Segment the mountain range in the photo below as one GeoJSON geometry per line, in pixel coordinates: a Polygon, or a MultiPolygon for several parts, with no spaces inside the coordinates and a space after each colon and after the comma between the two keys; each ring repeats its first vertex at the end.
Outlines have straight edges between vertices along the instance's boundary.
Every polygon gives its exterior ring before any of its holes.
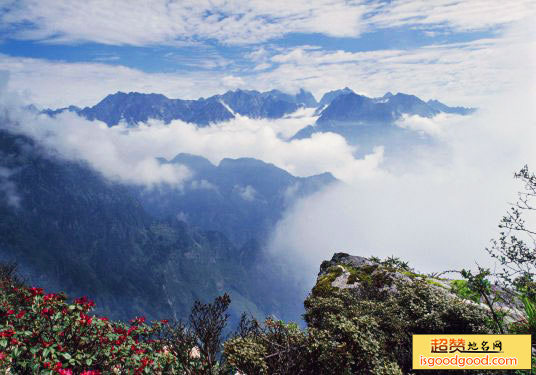
{"type": "Polygon", "coordinates": [[[475,109],[460,107],[450,107],[436,100],[424,101],[413,95],[399,93],[395,95],[388,93],[379,98],[371,98],[357,94],[346,86],[346,88],[325,93],[318,103],[311,93],[302,89],[295,95],[284,93],[278,90],[263,92],[252,90],[241,90],[229,91],[223,94],[194,100],[170,99],[161,94],[149,94],[134,92],[127,93],[119,92],[109,95],[92,107],[81,108],[74,106],[57,109],[47,109],[42,112],[53,116],[66,111],[74,112],[90,120],[101,120],[111,127],[123,121],[130,127],[153,118],[168,123],[174,120],[180,120],[202,126],[229,120],[239,115],[255,118],[267,118],[274,119],[283,117],[301,108],[317,108],[318,119],[316,123],[337,122],[378,123],[393,122],[405,114],[432,117],[442,112],[464,115],[472,113],[475,109]]]}
{"type": "Polygon", "coordinates": [[[350,145],[357,146],[355,156],[361,157],[373,151],[376,146],[384,146],[384,155],[394,161],[401,155],[407,155],[408,151],[415,147],[437,145],[434,138],[422,131],[405,128],[398,123],[408,116],[418,116],[431,119],[440,114],[465,116],[474,112],[475,108],[451,107],[434,99],[424,101],[416,96],[402,93],[393,94],[389,92],[381,97],[369,97],[358,94],[347,87],[325,93],[318,103],[311,93],[302,89],[296,94],[289,94],[276,90],[261,92],[253,90],[241,90],[229,91],[223,94],[195,100],[170,99],[161,94],[146,94],[134,92],[127,93],[119,92],[108,96],[92,107],[79,108],[74,106],[53,110],[49,109],[41,111],[51,116],[67,111],[74,112],[90,120],[100,120],[113,127],[121,122],[132,128],[151,119],[160,120],[167,124],[174,120],[181,120],[201,127],[230,120],[239,115],[255,119],[261,118],[276,119],[284,117],[302,108],[315,108],[314,113],[317,117],[315,122],[304,127],[288,140],[306,139],[319,132],[331,132],[343,136],[350,145]]]}
{"type": "Polygon", "coordinates": [[[202,98],[194,100],[170,99],[161,94],[148,94],[133,92],[127,93],[119,92],[109,95],[94,106],[82,108],[74,106],[53,110],[47,109],[42,112],[53,116],[66,111],[74,112],[90,120],[99,120],[104,122],[109,126],[117,125],[122,120],[130,126],[134,126],[140,122],[146,122],[150,119],[156,119],[168,123],[174,120],[180,120],[202,126],[232,119],[237,114],[253,118],[280,118],[287,114],[294,112],[301,107],[316,107],[317,103],[311,93],[302,90],[296,95],[285,94],[277,89],[262,93],[254,90],[229,91],[222,95],[215,95],[208,98],[202,98]]]}

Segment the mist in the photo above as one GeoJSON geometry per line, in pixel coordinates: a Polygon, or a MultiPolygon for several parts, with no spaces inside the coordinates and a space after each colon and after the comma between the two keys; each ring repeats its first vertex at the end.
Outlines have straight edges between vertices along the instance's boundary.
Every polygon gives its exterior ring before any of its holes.
{"type": "Polygon", "coordinates": [[[268,254],[277,259],[284,259],[288,267],[307,288],[312,287],[321,262],[330,259],[335,251],[368,257],[372,255],[382,257],[395,256],[410,262],[411,266],[422,272],[435,272],[465,268],[475,268],[476,264],[495,268],[486,250],[490,240],[497,237],[499,221],[523,187],[512,176],[526,164],[535,172],[536,166],[536,99],[534,73],[534,42],[522,49],[515,50],[506,44],[500,52],[499,63],[509,62],[504,69],[518,69],[510,89],[479,103],[479,111],[467,117],[441,115],[428,120],[415,116],[402,118],[397,125],[431,135],[438,141],[439,147],[418,150],[417,156],[402,158],[391,164],[380,162],[367,179],[346,179],[347,184],[339,184],[300,201],[284,215],[273,234],[268,247],[268,254]]]}

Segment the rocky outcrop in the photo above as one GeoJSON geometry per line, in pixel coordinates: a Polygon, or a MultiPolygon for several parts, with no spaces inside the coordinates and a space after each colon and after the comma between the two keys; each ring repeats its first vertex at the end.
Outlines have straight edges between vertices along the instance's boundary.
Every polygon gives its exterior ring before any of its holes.
{"type": "MultiPolygon", "coordinates": [[[[451,279],[421,274],[412,269],[404,262],[393,258],[382,261],[378,259],[361,257],[340,252],[334,254],[331,260],[322,262],[314,291],[325,292],[331,289],[349,289],[355,294],[362,296],[396,295],[401,285],[413,287],[417,282],[428,286],[442,298],[456,300],[490,313],[491,309],[483,298],[477,293],[468,288],[466,279],[451,279]]],[[[493,309],[500,314],[506,314],[505,323],[517,321],[523,316],[522,304],[512,291],[505,290],[496,286],[492,286],[493,309]]]]}

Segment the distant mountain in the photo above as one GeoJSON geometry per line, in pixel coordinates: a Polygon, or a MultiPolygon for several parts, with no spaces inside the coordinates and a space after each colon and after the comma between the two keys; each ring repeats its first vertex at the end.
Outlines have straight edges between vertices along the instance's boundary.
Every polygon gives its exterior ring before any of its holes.
{"type": "Polygon", "coordinates": [[[328,105],[336,98],[341,95],[352,93],[354,93],[353,90],[352,90],[347,87],[343,89],[331,91],[330,91],[324,94],[321,99],[318,106],[319,108],[323,108],[328,105]]]}
{"type": "Polygon", "coordinates": [[[388,95],[381,98],[371,98],[351,92],[346,94],[341,94],[334,98],[327,108],[322,111],[317,121],[318,124],[346,122],[359,123],[391,123],[400,118],[403,114],[414,115],[418,115],[422,117],[432,117],[438,114],[440,111],[430,106],[416,96],[399,93],[395,95],[388,95]]]}
{"type": "MultiPolygon", "coordinates": [[[[235,246],[220,232],[193,228],[189,223],[172,216],[160,219],[149,213],[137,195],[130,187],[108,181],[84,164],[56,158],[33,141],[23,136],[10,134],[0,126],[0,260],[17,260],[29,282],[54,290],[65,290],[70,296],[89,295],[95,297],[103,313],[115,318],[125,319],[142,314],[152,318],[186,318],[194,299],[208,300],[227,291],[233,299],[232,314],[234,321],[243,310],[259,315],[271,314],[293,320],[298,319],[301,309],[301,292],[274,271],[263,259],[260,244],[253,239],[239,247],[235,246]]],[[[200,171],[205,167],[212,168],[205,160],[183,154],[179,159],[200,171]]],[[[222,168],[222,175],[232,175],[233,161],[228,161],[216,169],[222,168]]],[[[247,196],[255,193],[245,190],[236,191],[247,196]]],[[[257,183],[258,194],[266,194],[257,183]]],[[[207,205],[198,210],[211,210],[207,205]]]]}
{"type": "Polygon", "coordinates": [[[303,89],[299,89],[301,90],[295,96],[297,104],[299,104],[309,108],[314,108],[318,106],[318,103],[315,98],[310,92],[303,89]]]}
{"type": "Polygon", "coordinates": [[[467,115],[473,113],[477,109],[473,108],[459,107],[460,106],[454,107],[450,107],[436,100],[430,100],[426,102],[429,106],[441,112],[448,113],[463,115],[467,115]]]}
{"type": "Polygon", "coordinates": [[[251,158],[223,159],[217,167],[204,158],[188,154],[179,154],[169,163],[179,163],[188,167],[194,174],[193,179],[180,190],[167,187],[152,190],[138,189],[139,198],[146,210],[158,218],[178,217],[197,227],[222,232],[237,246],[242,246],[247,242],[253,240],[262,242],[272,230],[286,208],[300,198],[313,193],[337,180],[329,173],[303,178],[296,177],[273,165],[251,158]]]}
{"type": "Polygon", "coordinates": [[[416,96],[402,93],[393,94],[389,92],[382,97],[372,98],[354,93],[349,88],[326,93],[320,102],[329,103],[326,107],[319,108],[319,116],[316,123],[303,128],[290,139],[301,139],[308,138],[316,132],[332,132],[342,135],[350,144],[358,146],[358,150],[356,154],[361,156],[370,152],[376,146],[385,146],[386,153],[391,156],[406,153],[411,149],[415,147],[434,144],[434,139],[427,134],[409,129],[402,128],[396,125],[402,117],[416,115],[427,118],[432,118],[441,113],[449,113],[461,115],[472,114],[476,109],[460,107],[450,107],[435,100],[425,102],[416,96]]]}
{"type": "Polygon", "coordinates": [[[140,122],[146,122],[150,119],[154,119],[161,120],[168,123],[176,119],[201,125],[207,125],[212,122],[219,122],[228,120],[235,117],[221,102],[215,99],[211,100],[202,99],[196,100],[190,100],[170,99],[161,94],[146,94],[133,92],[129,93],[118,92],[115,94],[109,95],[93,107],[86,107],[78,112],[78,114],[90,120],[99,120],[104,122],[110,126],[116,125],[121,121],[125,121],[128,125],[133,126],[140,122]]]}
{"type": "Polygon", "coordinates": [[[194,100],[170,99],[161,94],[148,94],[133,92],[128,93],[118,92],[108,96],[94,106],[81,109],[74,106],[54,110],[48,109],[42,112],[52,116],[67,111],[75,112],[90,120],[96,119],[104,122],[109,126],[113,126],[123,121],[130,126],[153,119],[161,120],[166,123],[176,120],[180,120],[201,126],[229,120],[235,117],[235,113],[253,118],[279,118],[296,111],[299,107],[316,107],[316,101],[312,94],[302,89],[298,94],[292,95],[276,90],[265,92],[260,92],[253,90],[241,90],[229,91],[222,95],[216,95],[206,99],[202,98],[194,100]]]}

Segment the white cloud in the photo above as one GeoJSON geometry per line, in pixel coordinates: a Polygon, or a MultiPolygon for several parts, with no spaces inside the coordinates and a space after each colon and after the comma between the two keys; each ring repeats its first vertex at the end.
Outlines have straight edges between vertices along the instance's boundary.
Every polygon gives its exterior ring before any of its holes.
{"type": "Polygon", "coordinates": [[[403,115],[400,119],[395,122],[395,125],[404,128],[409,129],[424,134],[430,135],[436,137],[440,137],[443,133],[444,128],[450,126],[458,121],[464,121],[459,115],[440,113],[432,118],[428,118],[415,115],[403,115]]]}
{"type": "Polygon", "coordinates": [[[6,127],[11,132],[24,134],[36,140],[55,155],[70,160],[87,162],[90,166],[111,180],[150,186],[157,184],[166,184],[179,187],[191,177],[191,173],[185,166],[174,164],[160,164],[150,151],[144,150],[143,146],[129,142],[128,133],[120,127],[116,129],[107,127],[104,123],[87,121],[71,113],[65,113],[55,118],[51,118],[45,115],[38,115],[14,108],[10,103],[2,102],[2,127],[6,127]]]}
{"type": "Polygon", "coordinates": [[[251,185],[243,186],[235,185],[233,189],[243,200],[248,201],[250,202],[255,200],[257,196],[257,192],[251,185]]]}
{"type": "Polygon", "coordinates": [[[532,0],[516,0],[507,2],[496,0],[441,0],[432,2],[424,0],[398,0],[390,2],[352,0],[348,1],[328,0],[307,1],[259,0],[248,2],[237,0],[197,0],[175,1],[155,0],[151,1],[139,0],[132,1],[124,0],[107,1],[89,0],[82,2],[71,0],[62,1],[48,0],[9,0],[4,2],[4,11],[0,18],[5,34],[13,38],[42,41],[49,43],[66,43],[91,42],[116,45],[134,45],[138,46],[168,44],[175,45],[193,44],[200,40],[215,40],[224,44],[246,44],[257,43],[284,36],[289,33],[318,33],[338,37],[356,37],[366,31],[384,28],[403,26],[432,28],[439,27],[447,28],[457,31],[493,29],[522,19],[535,9],[532,0]]]}
{"type": "Polygon", "coordinates": [[[268,63],[263,63],[256,65],[254,69],[256,71],[262,71],[270,68],[272,65],[268,63]]]}
{"type": "Polygon", "coordinates": [[[235,71],[228,69],[224,72],[201,71],[182,73],[149,73],[119,65],[114,66],[100,63],[73,63],[0,55],[0,68],[11,73],[10,88],[26,97],[27,101],[50,107],[58,107],[72,104],[82,106],[95,104],[107,94],[117,91],[159,92],[173,98],[195,99],[201,96],[205,97],[231,89],[238,88],[263,90],[279,89],[290,92],[296,92],[303,87],[312,91],[317,98],[327,91],[349,86],[357,92],[378,96],[388,91],[412,93],[424,99],[437,98],[449,104],[472,106],[477,106],[488,97],[509,89],[517,70],[524,72],[530,80],[535,72],[533,60],[527,59],[516,62],[515,69],[505,69],[506,51],[529,50],[534,42],[534,24],[528,20],[520,23],[515,32],[511,31],[493,39],[481,39],[469,42],[431,45],[407,50],[397,49],[356,52],[322,50],[316,46],[304,46],[288,49],[282,49],[264,44],[245,56],[256,64],[248,71],[235,71]]]}
{"type": "Polygon", "coordinates": [[[200,39],[215,39],[224,44],[240,44],[255,43],[279,37],[292,32],[321,33],[332,36],[358,36],[364,27],[362,16],[367,9],[358,1],[348,1],[320,0],[313,2],[302,0],[286,1],[278,0],[245,2],[240,0],[228,1],[219,0],[215,1],[203,0],[172,1],[158,0],[149,1],[139,0],[134,1],[118,0],[105,2],[96,0],[80,1],[28,0],[8,2],[7,11],[1,16],[0,21],[10,32],[10,36],[21,39],[36,40],[52,43],[74,43],[87,41],[115,45],[143,45],[188,43],[200,39]],[[22,24],[31,24],[30,28],[17,29],[22,24]]]}
{"type": "MultiPolygon", "coordinates": [[[[502,52],[508,44],[512,50],[526,49],[530,47],[531,38],[525,35],[532,31],[532,27],[526,27],[524,35],[510,35],[496,39],[482,39],[470,42],[453,44],[433,45],[407,50],[381,50],[361,52],[311,50],[300,48],[274,55],[272,61],[279,64],[276,68],[268,72],[258,73],[257,82],[269,82],[275,86],[293,90],[303,86],[313,91],[318,96],[328,90],[348,86],[358,92],[364,92],[374,96],[382,96],[386,91],[412,93],[424,99],[437,98],[451,104],[475,106],[490,96],[502,92],[510,86],[514,72],[504,68],[502,52]]],[[[517,68],[531,74],[533,66],[531,61],[520,62],[517,68]]]]}
{"type": "Polygon", "coordinates": [[[211,72],[200,72],[184,74],[162,73],[147,73],[120,65],[115,66],[98,63],[76,63],[58,62],[40,59],[13,57],[0,54],[0,70],[4,70],[10,73],[9,87],[11,91],[17,92],[28,102],[44,107],[56,108],[70,105],[87,106],[92,106],[109,94],[118,91],[135,91],[148,93],[155,92],[164,94],[171,98],[196,99],[200,96],[208,97],[235,87],[240,82],[236,79],[226,78],[225,80],[223,75],[211,72]]]}
{"type": "Polygon", "coordinates": [[[190,186],[191,189],[198,190],[212,190],[216,191],[218,190],[216,186],[208,181],[204,179],[200,179],[202,180],[195,180],[191,181],[190,186]]]}
{"type": "Polygon", "coordinates": [[[233,76],[231,75],[227,75],[229,76],[224,76],[222,79],[223,84],[224,82],[225,87],[232,88],[237,88],[244,87],[245,83],[243,79],[240,77],[233,76]]]}
{"type": "Polygon", "coordinates": [[[21,198],[18,193],[16,184],[12,181],[10,179],[14,172],[14,171],[0,166],[0,196],[6,201],[7,205],[17,209],[20,205],[21,198]]]}
{"type": "Polygon", "coordinates": [[[446,27],[458,31],[468,31],[492,29],[531,17],[536,9],[534,1],[530,0],[514,0],[506,2],[498,0],[434,0],[433,2],[425,0],[394,0],[379,6],[375,14],[367,20],[377,28],[406,26],[417,27],[446,27]]]}
{"type": "Polygon", "coordinates": [[[497,225],[508,207],[507,203],[515,199],[515,192],[523,188],[513,180],[513,173],[527,163],[534,170],[536,163],[536,114],[530,103],[536,98],[534,93],[528,99],[516,94],[514,104],[500,100],[490,102],[477,114],[464,120],[444,124],[441,138],[447,146],[423,153],[420,160],[397,161],[398,170],[380,164],[373,175],[350,184],[333,186],[301,201],[286,213],[274,233],[269,247],[272,256],[284,256],[294,271],[298,264],[309,288],[322,260],[330,259],[334,252],[346,252],[356,255],[385,257],[394,255],[409,261],[411,265],[424,272],[430,272],[474,267],[476,263],[493,267],[491,260],[484,249],[498,233],[497,225]]]}

